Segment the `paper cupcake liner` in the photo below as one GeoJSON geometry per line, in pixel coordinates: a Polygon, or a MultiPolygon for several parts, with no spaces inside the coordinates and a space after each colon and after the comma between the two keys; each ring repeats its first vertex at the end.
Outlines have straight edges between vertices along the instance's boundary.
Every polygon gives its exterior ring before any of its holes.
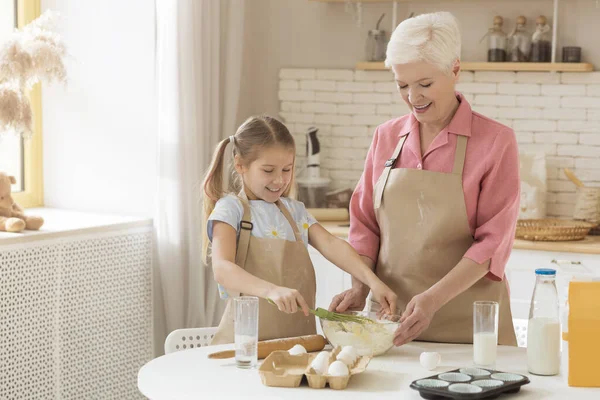
{"type": "Polygon", "coordinates": [[[461,368],[459,371],[464,374],[470,375],[475,377],[488,376],[491,374],[490,371],[484,369],[478,368],[461,368]]]}
{"type": "Polygon", "coordinates": [[[453,382],[467,382],[472,379],[471,378],[470,376],[462,373],[450,372],[452,373],[443,373],[439,375],[438,374],[438,378],[446,381],[453,382]]]}
{"type": "Polygon", "coordinates": [[[472,382],[471,384],[482,388],[491,388],[503,386],[504,382],[500,380],[488,379],[482,379],[484,380],[480,380],[472,382]]]}
{"type": "Polygon", "coordinates": [[[523,379],[523,376],[515,374],[509,373],[496,373],[491,375],[491,378],[503,381],[513,382],[518,381],[523,379]]]}
{"type": "Polygon", "coordinates": [[[446,387],[450,384],[449,383],[445,381],[436,379],[424,379],[417,381],[416,384],[423,387],[432,388],[439,388],[446,387]]]}
{"type": "Polygon", "coordinates": [[[448,390],[452,392],[459,393],[477,393],[482,392],[483,388],[469,384],[461,383],[456,383],[458,384],[453,384],[449,386],[448,390]]]}

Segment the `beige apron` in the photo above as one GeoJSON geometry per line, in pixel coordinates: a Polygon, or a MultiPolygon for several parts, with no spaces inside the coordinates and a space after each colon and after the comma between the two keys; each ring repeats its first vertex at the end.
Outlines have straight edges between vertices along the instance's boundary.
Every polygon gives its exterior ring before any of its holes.
{"type": "MultiPolygon", "coordinates": [[[[456,143],[454,166],[451,174],[406,168],[392,168],[397,160],[407,135],[400,140],[390,160],[386,162],[385,167],[374,189],[374,207],[380,230],[380,248],[375,273],[398,295],[398,310],[403,311],[413,297],[427,290],[446,275],[463,257],[474,241],[469,228],[462,184],[462,175],[468,137],[459,135],[456,143]]],[[[455,343],[473,343],[473,302],[479,300],[495,301],[499,303],[499,344],[516,346],[516,342],[506,281],[493,281],[484,277],[444,306],[435,314],[429,327],[416,340],[455,343]]],[[[371,307],[378,310],[379,305],[372,300],[371,307]]]]}
{"type": "MultiPolygon", "coordinates": [[[[315,307],[316,285],[315,272],[306,247],[296,224],[286,207],[278,200],[276,204],[291,226],[295,236],[295,241],[261,238],[251,236],[252,225],[250,207],[243,191],[241,195],[244,211],[236,253],[236,264],[254,276],[280,286],[294,288],[300,292],[311,309],[315,307]]],[[[277,307],[270,304],[264,299],[259,299],[259,340],[265,340],[315,334],[316,330],[315,317],[311,314],[307,317],[300,311],[293,314],[287,314],[279,311],[277,307]]],[[[211,344],[234,343],[234,309],[233,298],[242,294],[231,294],[217,332],[211,344]]]]}

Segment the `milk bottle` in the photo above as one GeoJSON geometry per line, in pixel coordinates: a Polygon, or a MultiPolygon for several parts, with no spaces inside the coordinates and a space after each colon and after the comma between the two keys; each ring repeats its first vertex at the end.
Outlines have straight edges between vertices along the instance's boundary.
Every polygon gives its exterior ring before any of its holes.
{"type": "Polygon", "coordinates": [[[552,269],[536,269],[536,282],[531,302],[527,336],[527,355],[529,372],[538,375],[555,375],[559,373],[560,366],[561,328],[560,329],[558,296],[555,282],[556,270],[552,269]]]}

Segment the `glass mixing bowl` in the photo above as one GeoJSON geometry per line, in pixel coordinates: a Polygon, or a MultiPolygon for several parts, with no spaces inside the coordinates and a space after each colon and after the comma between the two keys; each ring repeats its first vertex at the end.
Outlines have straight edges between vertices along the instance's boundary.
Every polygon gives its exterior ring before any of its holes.
{"type": "Polygon", "coordinates": [[[354,346],[359,356],[377,356],[386,353],[393,345],[394,334],[399,326],[400,315],[386,315],[378,317],[376,312],[356,311],[344,313],[346,314],[367,317],[376,322],[372,324],[368,323],[364,324],[353,322],[332,321],[319,318],[322,330],[325,336],[332,346],[354,346]]]}

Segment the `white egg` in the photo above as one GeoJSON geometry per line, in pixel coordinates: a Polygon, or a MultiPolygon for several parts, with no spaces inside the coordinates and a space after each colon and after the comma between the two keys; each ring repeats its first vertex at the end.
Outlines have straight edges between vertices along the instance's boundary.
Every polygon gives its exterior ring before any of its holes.
{"type": "Polygon", "coordinates": [[[328,361],[329,361],[329,359],[330,353],[326,351],[322,351],[314,358],[317,359],[324,359],[328,361]]]}
{"type": "Polygon", "coordinates": [[[349,371],[347,365],[340,361],[334,361],[329,367],[328,371],[328,375],[333,376],[345,376],[349,375],[349,371]]]}
{"type": "Polygon", "coordinates": [[[288,351],[290,355],[296,355],[303,354],[307,353],[306,349],[301,345],[298,344],[294,346],[289,350],[288,351]]]}
{"type": "Polygon", "coordinates": [[[345,352],[343,351],[339,353],[336,358],[340,361],[342,362],[349,367],[352,367],[354,363],[354,359],[355,360],[349,352],[345,352]]]}
{"type": "Polygon", "coordinates": [[[432,370],[436,368],[439,364],[441,360],[441,357],[439,353],[435,352],[422,352],[420,356],[420,362],[423,367],[429,370],[432,370]]]}
{"type": "Polygon", "coordinates": [[[358,354],[356,350],[353,346],[347,345],[349,346],[344,346],[342,349],[342,351],[347,352],[349,352],[355,360],[358,358],[358,354]]]}
{"type": "Polygon", "coordinates": [[[315,372],[319,375],[325,375],[327,372],[329,364],[329,358],[327,352],[322,352],[314,358],[311,364],[311,366],[315,372]],[[322,354],[325,353],[324,355],[322,354]]]}

